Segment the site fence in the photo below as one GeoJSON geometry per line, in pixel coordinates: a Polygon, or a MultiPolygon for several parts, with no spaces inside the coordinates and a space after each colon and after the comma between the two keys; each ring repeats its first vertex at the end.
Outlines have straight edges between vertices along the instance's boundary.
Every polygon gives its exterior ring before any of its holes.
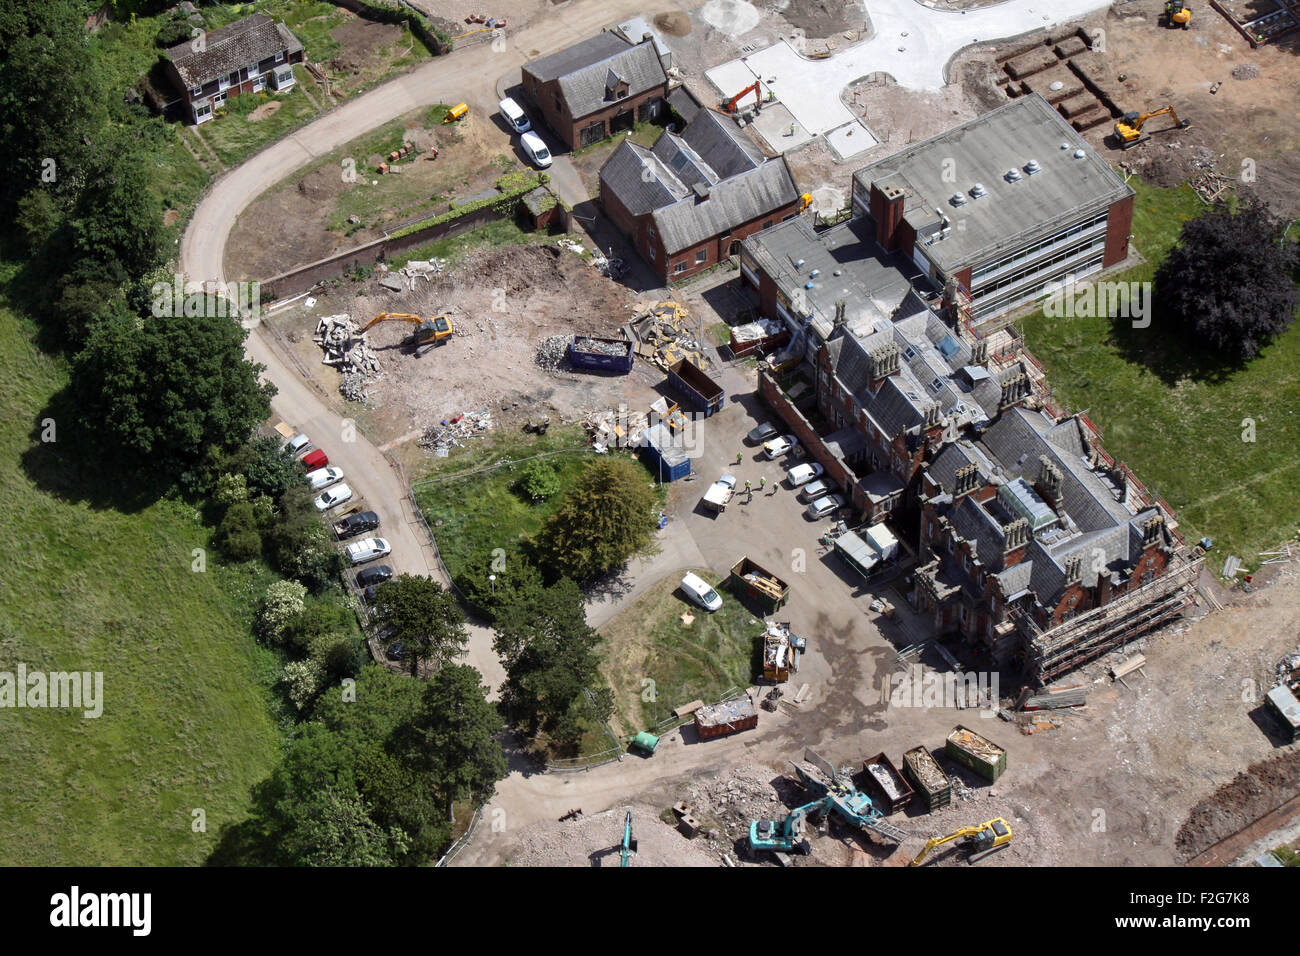
{"type": "Polygon", "coordinates": [[[445,867],[451,864],[468,844],[473,835],[482,816],[482,810],[480,806],[474,813],[466,831],[448,850],[436,863],[434,867],[445,867]]]}

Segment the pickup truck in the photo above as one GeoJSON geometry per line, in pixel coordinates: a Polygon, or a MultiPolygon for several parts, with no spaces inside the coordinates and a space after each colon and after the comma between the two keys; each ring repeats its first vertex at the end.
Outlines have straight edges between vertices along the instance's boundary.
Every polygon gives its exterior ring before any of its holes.
{"type": "Polygon", "coordinates": [[[716,512],[725,511],[727,505],[734,494],[736,479],[733,475],[725,474],[712,484],[703,497],[702,501],[705,507],[716,512]]]}

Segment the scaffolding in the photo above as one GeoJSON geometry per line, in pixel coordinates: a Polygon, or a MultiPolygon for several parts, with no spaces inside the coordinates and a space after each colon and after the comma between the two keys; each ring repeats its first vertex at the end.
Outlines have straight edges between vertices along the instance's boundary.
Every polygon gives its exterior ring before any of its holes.
{"type": "Polygon", "coordinates": [[[1195,602],[1195,584],[1203,565],[1203,557],[1198,548],[1189,553],[1181,550],[1174,555],[1166,572],[1150,583],[1112,602],[1043,631],[1027,613],[1020,613],[1015,620],[1026,647],[1026,675],[1041,686],[1147,631],[1164,623],[1195,602]]]}

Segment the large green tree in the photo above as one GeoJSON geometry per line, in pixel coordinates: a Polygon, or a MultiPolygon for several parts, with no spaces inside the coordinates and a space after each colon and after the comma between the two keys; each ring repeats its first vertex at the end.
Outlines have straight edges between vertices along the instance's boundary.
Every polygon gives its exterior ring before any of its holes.
{"type": "Polygon", "coordinates": [[[93,152],[88,143],[104,124],[103,91],[84,26],[85,5],[74,0],[11,0],[0,5],[0,143],[0,212],[11,214],[18,199],[39,183],[56,190],[74,189],[88,178],[82,163],[93,152]]]}
{"type": "Polygon", "coordinates": [[[564,494],[556,510],[546,522],[537,536],[536,545],[543,566],[557,575],[583,581],[622,568],[631,557],[652,550],[657,525],[655,496],[645,473],[638,464],[624,457],[612,456],[591,463],[564,494]]]}
{"type": "Polygon", "coordinates": [[[487,802],[495,792],[495,783],[506,775],[508,767],[498,736],[505,726],[500,714],[488,700],[480,671],[469,665],[453,664],[441,668],[430,680],[424,691],[420,708],[403,739],[413,762],[431,776],[444,800],[469,801],[479,805],[487,802]]]}
{"type": "Polygon", "coordinates": [[[374,618],[387,648],[399,643],[404,645],[412,675],[418,675],[420,665],[425,662],[433,662],[441,666],[449,662],[463,650],[468,640],[465,616],[454,596],[439,583],[429,578],[403,574],[378,586],[373,606],[374,618]]]}
{"type": "Polygon", "coordinates": [[[132,317],[113,318],[97,325],[85,349],[74,360],[73,388],[85,429],[103,453],[184,483],[207,449],[234,450],[269,413],[274,386],[258,381],[263,367],[247,363],[242,350],[246,332],[234,318],[179,317],[139,319],[132,317]]]}
{"type": "Polygon", "coordinates": [[[494,647],[503,660],[507,678],[502,688],[502,699],[512,717],[533,733],[542,730],[563,746],[576,743],[588,723],[600,724],[608,720],[613,710],[612,694],[600,673],[597,649],[602,638],[587,624],[582,592],[571,580],[563,579],[527,603],[515,602],[498,609],[494,647]]]}
{"type": "Polygon", "coordinates": [[[1300,296],[1295,275],[1299,262],[1295,244],[1284,238],[1284,226],[1259,203],[1247,203],[1239,209],[1218,206],[1183,224],[1179,240],[1156,272],[1153,300],[1155,315],[1170,334],[1191,341],[1234,364],[1255,357],[1263,347],[1287,329],[1294,320],[1300,296]]]}

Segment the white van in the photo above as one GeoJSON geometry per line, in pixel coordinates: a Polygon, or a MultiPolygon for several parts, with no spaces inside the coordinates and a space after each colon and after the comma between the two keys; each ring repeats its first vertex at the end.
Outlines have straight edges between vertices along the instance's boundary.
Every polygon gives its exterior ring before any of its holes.
{"type": "Polygon", "coordinates": [[[531,130],[531,124],[521,107],[511,98],[507,97],[499,102],[499,110],[502,116],[514,132],[522,133],[531,130]]]}
{"type": "Polygon", "coordinates": [[[524,151],[535,165],[540,168],[546,168],[552,165],[551,155],[543,140],[534,132],[526,132],[521,135],[520,143],[524,151]]]}

